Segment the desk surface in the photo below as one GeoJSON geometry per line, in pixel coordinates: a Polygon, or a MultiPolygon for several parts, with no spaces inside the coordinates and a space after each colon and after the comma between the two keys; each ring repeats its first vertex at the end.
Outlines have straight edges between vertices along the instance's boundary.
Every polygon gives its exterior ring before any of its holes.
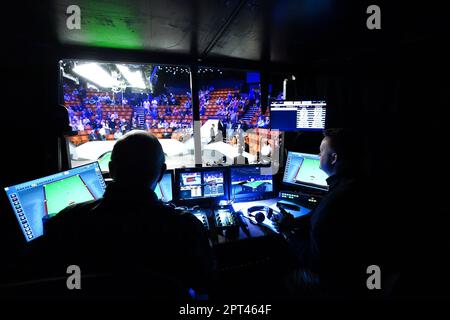
{"type": "MultiPolygon", "coordinates": [[[[247,209],[253,206],[264,206],[268,207],[272,209],[276,212],[280,212],[276,205],[278,201],[284,201],[282,202],[292,203],[288,201],[284,199],[283,200],[276,198],[272,199],[260,200],[256,201],[237,203],[233,203],[233,210],[237,211],[241,210],[244,216],[249,220],[251,219],[247,213],[247,209]]],[[[290,212],[295,218],[308,214],[311,210],[305,207],[300,206],[297,204],[291,203],[300,207],[300,211],[288,210],[286,211],[290,212]]],[[[266,218],[262,223],[262,225],[276,232],[271,220],[266,218]]],[[[250,220],[248,224],[251,224],[250,220]]]]}
{"type": "Polygon", "coordinates": [[[300,210],[293,210],[285,209],[296,218],[300,217],[309,213],[311,210],[296,203],[288,201],[285,199],[274,198],[270,199],[260,200],[254,201],[233,203],[232,205],[234,212],[241,211],[244,218],[244,222],[247,226],[246,228],[239,225],[238,229],[231,232],[226,232],[231,230],[229,229],[215,228],[214,213],[207,208],[202,209],[198,209],[200,214],[206,214],[208,218],[208,222],[211,227],[209,232],[210,238],[215,245],[219,245],[227,243],[238,242],[238,241],[252,238],[256,238],[273,235],[273,236],[278,233],[275,228],[271,220],[266,218],[262,223],[258,224],[255,221],[247,212],[248,208],[255,206],[264,206],[273,209],[275,214],[279,212],[277,205],[278,201],[291,204],[300,207],[300,210]]]}
{"type": "MultiPolygon", "coordinates": [[[[268,274],[274,270],[279,270],[289,267],[291,262],[292,256],[285,240],[275,232],[271,220],[267,219],[261,224],[257,225],[251,222],[250,218],[244,218],[248,227],[246,231],[239,227],[239,233],[234,235],[234,237],[226,237],[222,234],[216,233],[213,242],[220,272],[236,272],[232,275],[237,275],[244,281],[258,272],[261,274],[268,274]]],[[[289,202],[284,199],[270,199],[247,202],[234,203],[232,206],[235,211],[242,211],[244,217],[247,217],[247,209],[253,206],[266,206],[276,210],[278,212],[276,205],[278,201],[289,202]]],[[[295,217],[299,217],[310,212],[310,209],[300,206],[300,210],[296,212],[288,210],[295,217]]],[[[227,278],[224,282],[225,287],[233,288],[233,276],[231,280],[227,278]]]]}
{"type": "MultiPolygon", "coordinates": [[[[244,217],[246,217],[246,221],[248,229],[244,231],[242,227],[239,227],[239,234],[232,238],[228,238],[218,232],[216,240],[216,244],[221,244],[243,240],[244,239],[261,237],[277,233],[273,224],[271,220],[266,218],[259,226],[252,222],[255,221],[251,218],[250,218],[247,212],[247,209],[253,206],[264,206],[272,208],[275,212],[279,212],[277,205],[276,207],[277,202],[282,200],[275,198],[271,199],[261,200],[256,201],[235,203],[232,206],[235,211],[242,211],[244,217]]],[[[304,215],[309,213],[311,210],[300,205],[300,211],[286,210],[289,212],[296,218],[304,215]]],[[[284,199],[281,201],[291,203],[284,199]]]]}
{"type": "MultiPolygon", "coordinates": [[[[276,205],[278,201],[292,203],[283,199],[275,198],[248,202],[244,202],[232,203],[233,211],[242,211],[247,227],[242,227],[226,229],[216,228],[214,225],[214,214],[210,207],[198,210],[212,211],[207,212],[210,227],[209,232],[210,240],[214,249],[214,253],[220,275],[223,277],[219,292],[230,290],[233,291],[235,287],[241,283],[246,281],[255,274],[268,274],[274,271],[289,267],[292,260],[291,253],[284,238],[275,232],[272,222],[266,218],[262,224],[254,224],[247,216],[247,209],[253,206],[265,206],[273,209],[278,212],[276,205]]],[[[293,217],[299,217],[310,212],[310,209],[300,206],[300,210],[296,212],[291,210],[287,210],[295,216],[293,217]]]]}

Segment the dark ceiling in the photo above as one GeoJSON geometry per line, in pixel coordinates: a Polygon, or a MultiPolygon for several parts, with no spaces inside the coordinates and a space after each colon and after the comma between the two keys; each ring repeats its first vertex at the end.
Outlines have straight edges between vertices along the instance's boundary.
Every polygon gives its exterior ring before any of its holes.
{"type": "Polygon", "coordinates": [[[208,58],[212,57],[233,58],[255,61],[293,64],[303,61],[326,59],[332,56],[345,55],[379,49],[389,49],[428,38],[439,32],[445,21],[437,18],[444,12],[429,2],[426,6],[406,2],[384,3],[380,1],[314,0],[280,0],[276,1],[256,0],[137,0],[131,1],[97,0],[79,0],[77,4],[81,9],[81,30],[69,30],[66,26],[66,9],[70,4],[75,4],[73,0],[54,0],[50,12],[50,20],[54,22],[57,41],[64,45],[79,45],[84,46],[143,50],[147,52],[185,55],[194,58],[208,58]],[[382,30],[368,30],[366,26],[367,8],[371,4],[378,4],[381,9],[382,30]]]}
{"type": "MultiPolygon", "coordinates": [[[[12,36],[19,54],[23,54],[24,43],[28,43],[31,50],[38,52],[40,48],[61,48],[75,54],[70,58],[77,58],[82,51],[115,52],[134,52],[134,54],[157,55],[165,57],[180,57],[186,61],[229,61],[233,59],[265,66],[278,64],[295,65],[351,58],[363,54],[377,54],[384,51],[388,53],[399,48],[411,46],[418,47],[427,42],[441,43],[447,37],[442,37],[447,19],[446,12],[437,1],[429,0],[426,5],[409,1],[291,0],[133,0],[129,1],[111,0],[56,0],[40,1],[23,0],[11,3],[13,7],[2,19],[3,28],[7,37],[12,36]],[[366,27],[367,7],[376,3],[381,9],[381,30],[370,30],[366,27]],[[65,24],[69,16],[66,12],[68,6],[74,4],[81,8],[81,30],[69,30],[65,24]]],[[[70,57],[56,53],[57,56],[70,57]]]]}

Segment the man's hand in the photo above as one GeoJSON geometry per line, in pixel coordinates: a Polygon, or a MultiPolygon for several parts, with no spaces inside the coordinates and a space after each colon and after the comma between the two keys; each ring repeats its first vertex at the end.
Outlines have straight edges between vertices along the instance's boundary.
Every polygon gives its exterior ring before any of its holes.
{"type": "Polygon", "coordinates": [[[286,232],[292,230],[292,229],[294,225],[294,216],[281,207],[280,209],[279,207],[280,211],[278,214],[274,214],[272,217],[272,221],[274,226],[278,232],[286,232]]]}

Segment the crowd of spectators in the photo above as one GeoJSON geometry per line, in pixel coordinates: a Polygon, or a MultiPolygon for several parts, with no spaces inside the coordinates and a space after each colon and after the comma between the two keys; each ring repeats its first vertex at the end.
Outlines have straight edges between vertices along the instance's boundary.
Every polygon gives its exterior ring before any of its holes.
{"type": "MultiPolygon", "coordinates": [[[[65,82],[63,86],[65,104],[68,110],[72,130],[80,132],[89,131],[89,140],[106,140],[106,135],[114,135],[115,139],[119,138],[127,132],[133,129],[162,129],[166,132],[171,132],[192,127],[192,101],[190,92],[186,92],[186,95],[176,95],[170,92],[166,92],[159,95],[145,94],[131,94],[125,95],[121,93],[103,92],[96,90],[83,88],[82,86],[72,87],[65,82]],[[144,119],[139,119],[143,115],[137,112],[135,108],[143,108],[144,119]],[[118,112],[119,108],[125,107],[126,112],[118,112]]],[[[215,116],[208,112],[208,117],[220,120],[228,130],[245,130],[256,127],[267,128],[269,123],[269,117],[261,114],[260,103],[260,94],[259,90],[250,89],[250,93],[241,93],[237,90],[228,92],[225,96],[212,95],[215,88],[211,86],[199,91],[200,118],[204,118],[207,110],[214,110],[215,116]],[[252,121],[256,116],[258,121],[252,121]]]]}
{"type": "Polygon", "coordinates": [[[182,106],[180,99],[171,93],[158,95],[146,94],[143,98],[140,94],[126,97],[121,94],[95,91],[89,91],[81,87],[75,88],[71,87],[67,84],[64,84],[64,101],[68,110],[69,118],[69,122],[72,130],[80,132],[89,131],[89,140],[106,140],[106,135],[114,135],[115,140],[119,138],[129,131],[136,128],[145,129],[163,129],[173,131],[177,129],[185,129],[192,126],[192,105],[189,97],[184,101],[182,106]],[[138,113],[135,111],[137,107],[143,107],[144,111],[144,118],[141,125],[138,113]],[[125,107],[126,115],[122,115],[117,111],[121,107],[125,107]],[[164,110],[161,110],[161,106],[165,106],[164,110]],[[131,101],[134,107],[129,106],[131,101]]]}
{"type": "Polygon", "coordinates": [[[236,128],[240,124],[248,128],[255,127],[267,128],[269,124],[269,118],[258,119],[258,120],[255,126],[252,122],[253,113],[261,113],[260,92],[259,90],[250,89],[248,93],[243,93],[236,90],[233,94],[230,90],[225,97],[220,96],[215,99],[211,99],[210,90],[215,88],[211,87],[205,91],[199,90],[200,116],[204,115],[209,105],[215,105],[220,107],[216,112],[215,116],[224,123],[231,123],[232,128],[236,128]]]}

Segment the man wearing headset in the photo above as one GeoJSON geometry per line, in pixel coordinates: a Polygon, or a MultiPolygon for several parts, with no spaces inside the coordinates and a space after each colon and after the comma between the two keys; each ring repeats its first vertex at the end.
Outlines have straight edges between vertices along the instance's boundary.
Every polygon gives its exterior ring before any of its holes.
{"type": "MultiPolygon", "coordinates": [[[[328,297],[352,297],[359,296],[362,289],[367,291],[366,282],[367,278],[366,269],[371,263],[367,264],[365,250],[370,250],[371,224],[370,202],[367,202],[367,189],[363,182],[360,168],[362,144],[351,130],[345,129],[329,129],[324,131],[324,137],[320,146],[320,168],[329,175],[327,182],[329,186],[329,191],[312,213],[300,221],[296,221],[286,210],[282,209],[278,221],[274,222],[275,226],[286,239],[298,265],[302,272],[296,274],[308,274],[307,278],[317,284],[320,292],[328,297]]],[[[305,285],[301,283],[295,290],[304,289],[305,285]]],[[[296,280],[300,283],[306,281],[303,277],[296,280]]]]}

